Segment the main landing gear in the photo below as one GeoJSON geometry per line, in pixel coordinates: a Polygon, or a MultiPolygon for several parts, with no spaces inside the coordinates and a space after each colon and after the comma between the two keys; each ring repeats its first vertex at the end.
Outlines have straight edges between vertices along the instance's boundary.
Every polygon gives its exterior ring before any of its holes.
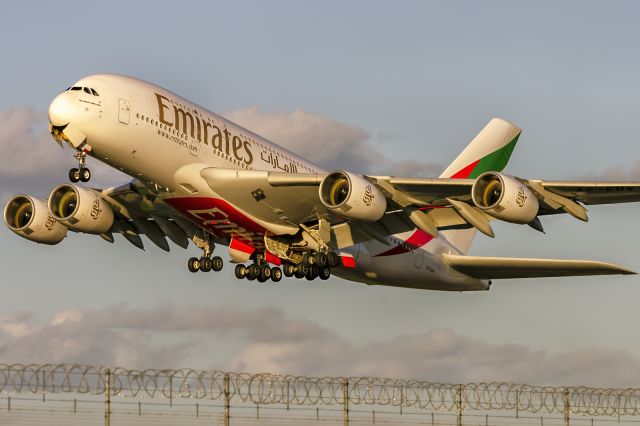
{"type": "Polygon", "coordinates": [[[217,256],[211,256],[214,247],[213,242],[207,239],[196,241],[197,245],[203,249],[203,256],[200,258],[193,257],[188,260],[187,265],[190,272],[194,273],[200,271],[204,272],[215,271],[217,272],[222,270],[224,263],[221,257],[217,256]]]}
{"type": "Polygon", "coordinates": [[[78,168],[74,168],[70,169],[69,174],[69,180],[72,182],[87,182],[91,179],[91,174],[90,170],[86,166],[86,161],[87,153],[84,151],[78,151],[74,156],[78,161],[79,165],[78,168]]]}
{"type": "Polygon", "coordinates": [[[189,271],[194,273],[199,271],[206,272],[212,271],[212,270],[217,272],[223,269],[223,261],[221,257],[217,256],[212,257],[204,256],[200,258],[193,257],[188,260],[187,264],[189,271]]]}
{"type": "Polygon", "coordinates": [[[326,280],[330,278],[331,274],[331,268],[340,265],[340,258],[333,252],[327,253],[307,253],[299,264],[285,263],[281,267],[270,267],[263,257],[259,256],[254,263],[248,266],[241,264],[235,266],[235,274],[238,279],[246,279],[250,281],[256,280],[260,282],[265,282],[270,279],[275,282],[281,281],[283,275],[287,277],[295,277],[299,279],[305,278],[310,281],[320,278],[322,280],[326,280]]]}

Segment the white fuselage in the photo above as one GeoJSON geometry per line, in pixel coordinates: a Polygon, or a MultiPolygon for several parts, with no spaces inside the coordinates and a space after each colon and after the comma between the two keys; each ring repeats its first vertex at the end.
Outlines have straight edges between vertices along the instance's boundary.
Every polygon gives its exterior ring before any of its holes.
{"type": "MultiPolygon", "coordinates": [[[[282,234],[294,232],[281,225],[262,221],[236,206],[232,199],[224,199],[212,190],[199,173],[202,167],[299,173],[327,173],[321,168],[274,143],[162,88],[134,78],[106,74],[86,77],[73,85],[94,89],[96,94],[78,90],[69,90],[59,95],[50,106],[50,119],[54,125],[70,124],[80,135],[70,141],[77,146],[85,136],[92,156],[156,189],[162,200],[199,225],[220,236],[247,234],[247,239],[263,238],[265,232],[282,234]],[[207,216],[221,218],[226,220],[204,220],[207,216]]],[[[446,231],[433,238],[419,229],[387,237],[389,245],[373,240],[341,250],[355,259],[355,268],[337,267],[333,273],[344,278],[369,284],[382,284],[416,288],[464,291],[488,289],[488,283],[458,273],[442,261],[441,253],[460,253],[448,239],[446,231]]]]}

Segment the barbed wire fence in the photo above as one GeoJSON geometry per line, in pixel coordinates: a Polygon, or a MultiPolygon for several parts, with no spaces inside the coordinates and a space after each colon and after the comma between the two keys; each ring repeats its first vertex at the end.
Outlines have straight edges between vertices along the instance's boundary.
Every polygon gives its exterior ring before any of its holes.
{"type": "MultiPolygon", "coordinates": [[[[161,398],[167,406],[184,406],[184,401],[195,401],[195,416],[199,419],[207,408],[219,408],[219,424],[246,424],[247,416],[231,415],[232,408],[240,410],[254,409],[259,421],[261,407],[263,421],[268,418],[264,411],[276,406],[288,411],[293,408],[304,410],[309,420],[321,421],[320,410],[330,414],[329,420],[347,425],[362,421],[362,412],[370,413],[367,423],[376,422],[376,408],[379,423],[388,422],[388,414],[421,416],[414,424],[447,424],[463,425],[463,414],[466,424],[489,424],[490,413],[496,425],[500,418],[531,420],[544,425],[545,420],[562,424],[617,422],[640,423],[640,398],[640,389],[610,389],[576,386],[556,387],[506,383],[502,382],[454,384],[398,379],[366,377],[305,377],[262,373],[256,374],[186,369],[159,369],[137,370],[73,364],[0,364],[0,393],[6,397],[5,412],[10,413],[22,396],[41,396],[42,401],[56,401],[55,395],[84,395],[83,405],[104,406],[104,426],[111,425],[113,404],[126,404],[130,413],[142,416],[142,400],[148,405],[161,398]],[[436,414],[442,419],[436,423],[436,414]]],[[[78,400],[73,398],[73,413],[78,413],[78,400]]],[[[397,417],[391,424],[404,424],[397,417]]]]}

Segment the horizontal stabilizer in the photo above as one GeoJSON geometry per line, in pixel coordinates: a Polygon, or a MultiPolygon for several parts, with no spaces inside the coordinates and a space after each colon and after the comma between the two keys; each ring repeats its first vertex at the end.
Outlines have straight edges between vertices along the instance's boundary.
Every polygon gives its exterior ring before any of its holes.
{"type": "Polygon", "coordinates": [[[482,279],[538,278],[545,277],[556,277],[602,275],[622,274],[623,275],[634,274],[636,273],[614,264],[603,262],[584,260],[572,260],[550,259],[494,257],[481,257],[443,254],[444,261],[455,270],[471,277],[482,279]]]}

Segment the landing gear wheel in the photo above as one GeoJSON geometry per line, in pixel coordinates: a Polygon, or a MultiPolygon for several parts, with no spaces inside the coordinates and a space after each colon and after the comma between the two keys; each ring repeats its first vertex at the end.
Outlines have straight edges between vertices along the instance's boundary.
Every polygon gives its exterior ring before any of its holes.
{"type": "Polygon", "coordinates": [[[193,257],[188,260],[188,264],[187,265],[190,272],[194,273],[199,271],[200,267],[200,260],[194,257],[193,257]]]}
{"type": "Polygon", "coordinates": [[[299,263],[296,267],[295,274],[296,278],[301,279],[306,276],[309,270],[309,268],[306,264],[302,263],[299,263]]]}
{"type": "Polygon", "coordinates": [[[337,254],[333,252],[329,252],[327,256],[328,258],[328,266],[333,267],[339,266],[341,262],[340,258],[337,254]]]}
{"type": "Polygon", "coordinates": [[[247,278],[250,280],[254,280],[260,276],[260,267],[259,265],[254,263],[255,264],[250,265],[248,268],[247,278]]]}
{"type": "Polygon", "coordinates": [[[74,183],[79,182],[81,177],[80,170],[77,168],[71,168],[69,172],[69,180],[74,183]]]}
{"type": "Polygon", "coordinates": [[[328,263],[328,255],[325,253],[318,253],[316,256],[316,264],[321,268],[325,267],[328,263]]]}
{"type": "Polygon", "coordinates": [[[278,267],[273,267],[271,270],[271,277],[272,281],[277,282],[279,282],[282,278],[282,274],[283,276],[282,270],[278,267]]]}
{"type": "Polygon", "coordinates": [[[89,181],[91,177],[91,173],[89,169],[87,168],[84,168],[80,169],[80,181],[84,182],[88,182],[89,181]]]}
{"type": "Polygon", "coordinates": [[[321,280],[328,280],[331,275],[330,268],[325,266],[326,267],[320,268],[319,272],[319,276],[321,280]]]}
{"type": "Polygon", "coordinates": [[[267,281],[270,277],[271,279],[271,269],[268,264],[264,264],[259,268],[261,269],[260,274],[260,278],[261,278],[265,281],[267,281]]]}
{"type": "Polygon", "coordinates": [[[223,268],[224,263],[221,257],[217,256],[215,256],[211,259],[212,263],[212,269],[217,272],[222,270],[223,268]]]}
{"type": "Polygon", "coordinates": [[[240,264],[239,264],[235,266],[235,274],[236,278],[240,279],[244,279],[247,275],[247,269],[244,265],[240,264]]]}
{"type": "Polygon", "coordinates": [[[310,266],[316,264],[316,258],[315,254],[311,253],[308,253],[304,255],[303,259],[303,263],[310,266]]]}
{"type": "Polygon", "coordinates": [[[199,264],[200,271],[204,272],[208,272],[211,271],[212,267],[212,262],[211,258],[207,257],[202,257],[200,260],[200,266],[199,264]]]}
{"type": "Polygon", "coordinates": [[[292,277],[295,273],[295,265],[288,263],[287,263],[283,265],[283,270],[284,276],[288,277],[292,277]]]}
{"type": "Polygon", "coordinates": [[[319,269],[317,265],[312,265],[314,266],[309,267],[307,274],[305,276],[306,279],[310,281],[311,281],[318,277],[319,271],[319,269]]]}

